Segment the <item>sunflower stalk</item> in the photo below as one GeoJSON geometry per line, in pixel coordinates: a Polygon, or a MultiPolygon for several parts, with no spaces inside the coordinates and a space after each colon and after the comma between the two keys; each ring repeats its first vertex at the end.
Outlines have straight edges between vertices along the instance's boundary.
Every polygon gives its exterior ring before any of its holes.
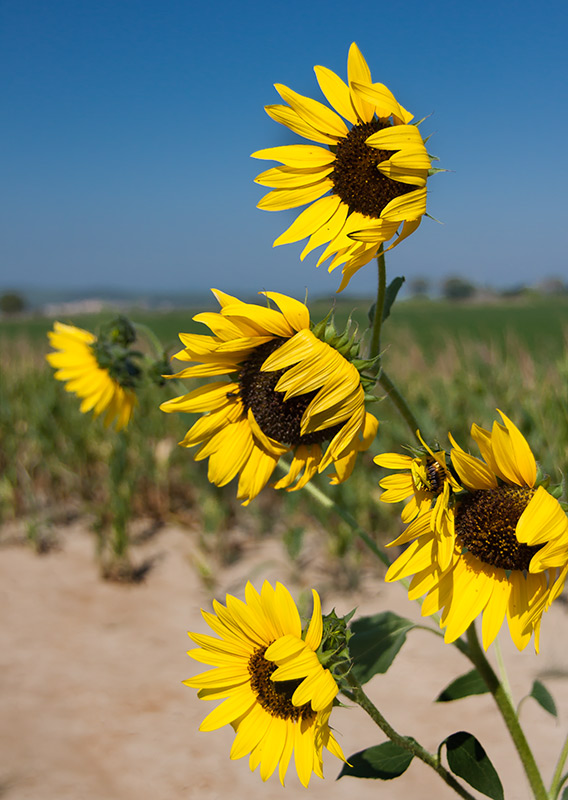
{"type": "Polygon", "coordinates": [[[478,671],[485,682],[494,699],[512,739],[522,763],[535,800],[549,800],[549,796],[532,752],[521,726],[515,709],[508,694],[491,666],[480,645],[474,622],[467,629],[468,649],[464,651],[478,671]]]}
{"type": "MultiPolygon", "coordinates": [[[[370,536],[358,523],[348,510],[330,498],[316,486],[311,482],[304,487],[304,491],[311,495],[325,509],[332,510],[340,516],[352,529],[356,534],[379,560],[388,568],[391,563],[389,558],[370,536]]],[[[282,470],[288,467],[284,464],[278,464],[282,470]]]]}
{"type": "Polygon", "coordinates": [[[374,359],[374,364],[370,371],[375,375],[378,382],[385,391],[388,397],[402,417],[415,439],[419,441],[417,434],[420,427],[414,415],[403,396],[381,366],[381,334],[384,317],[386,294],[386,262],[382,244],[377,255],[378,277],[377,297],[372,320],[371,337],[369,348],[369,359],[374,359]]]}
{"type": "Polygon", "coordinates": [[[390,724],[366,694],[351,672],[344,679],[350,684],[351,691],[342,688],[342,693],[352,701],[356,703],[364,710],[391,741],[402,749],[406,750],[432,768],[449,787],[453,789],[459,796],[468,800],[474,800],[474,796],[467,791],[441,763],[439,758],[428,751],[413,738],[401,735],[390,724]]]}
{"type": "Polygon", "coordinates": [[[568,773],[562,774],[568,755],[568,735],[566,738],[557,763],[552,780],[549,793],[551,800],[556,800],[564,783],[568,780],[568,773]]]}

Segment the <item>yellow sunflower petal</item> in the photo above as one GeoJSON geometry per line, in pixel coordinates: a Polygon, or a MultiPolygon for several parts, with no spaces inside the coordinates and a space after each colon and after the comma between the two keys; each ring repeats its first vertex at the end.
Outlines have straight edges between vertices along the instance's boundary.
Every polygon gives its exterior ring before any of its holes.
{"type": "Polygon", "coordinates": [[[361,122],[365,123],[369,122],[373,119],[375,110],[373,103],[369,103],[356,88],[356,84],[360,82],[366,83],[371,81],[371,73],[366,61],[355,42],[353,42],[350,47],[348,55],[348,79],[350,90],[352,103],[361,122]]]}
{"type": "Polygon", "coordinates": [[[315,66],[314,69],[318,83],[322,92],[332,107],[353,125],[358,124],[358,117],[354,110],[351,100],[351,94],[348,86],[338,75],[331,70],[323,66],[315,66]]]}
{"type": "Polygon", "coordinates": [[[276,89],[284,101],[306,122],[327,135],[334,136],[338,139],[346,137],[349,131],[342,119],[336,113],[326,106],[311,98],[300,95],[282,84],[275,84],[276,89]]]}
{"type": "Polygon", "coordinates": [[[297,134],[305,138],[324,144],[335,144],[338,138],[326,134],[318,130],[308,123],[293,109],[285,105],[277,104],[273,105],[265,106],[265,110],[268,115],[277,122],[284,125],[297,134]]]}
{"type": "Polygon", "coordinates": [[[304,205],[318,199],[333,187],[333,181],[326,177],[322,179],[310,186],[290,189],[277,189],[270,192],[256,205],[260,210],[275,211],[290,209],[304,205]]]}
{"type": "Polygon", "coordinates": [[[278,237],[274,242],[274,246],[278,246],[284,244],[293,243],[313,234],[328,223],[335,213],[341,202],[340,198],[336,195],[327,195],[315,201],[303,211],[299,215],[285,232],[278,237]]]}
{"type": "Polygon", "coordinates": [[[312,615],[305,639],[306,645],[314,651],[316,651],[321,642],[323,628],[323,624],[321,602],[319,595],[315,589],[312,589],[313,605],[312,615]]]}

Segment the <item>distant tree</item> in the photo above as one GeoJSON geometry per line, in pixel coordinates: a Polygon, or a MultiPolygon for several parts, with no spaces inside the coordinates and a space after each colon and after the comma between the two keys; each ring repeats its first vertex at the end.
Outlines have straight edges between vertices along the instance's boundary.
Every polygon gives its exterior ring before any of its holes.
{"type": "Polygon", "coordinates": [[[562,294],[566,293],[568,291],[568,287],[562,278],[554,276],[544,278],[537,286],[537,289],[542,293],[547,295],[562,294]]]}
{"type": "Polygon", "coordinates": [[[444,280],[442,287],[442,294],[444,298],[452,301],[457,300],[462,300],[470,298],[476,294],[476,287],[468,281],[458,276],[451,276],[444,280]]]}
{"type": "Polygon", "coordinates": [[[24,298],[19,294],[12,292],[7,292],[0,295],[0,312],[7,315],[20,313],[25,309],[26,305],[24,298]]]}
{"type": "Polygon", "coordinates": [[[430,288],[430,283],[429,279],[423,276],[417,276],[409,281],[409,289],[412,296],[428,296],[430,288]]]}

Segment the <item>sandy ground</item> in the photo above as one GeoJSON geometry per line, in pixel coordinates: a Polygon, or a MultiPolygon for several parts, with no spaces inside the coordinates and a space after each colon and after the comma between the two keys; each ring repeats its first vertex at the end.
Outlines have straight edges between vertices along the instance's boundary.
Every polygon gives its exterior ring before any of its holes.
{"type": "MultiPolygon", "coordinates": [[[[93,540],[81,526],[71,526],[61,533],[61,549],[39,557],[23,546],[5,546],[0,552],[0,797],[15,800],[163,800],[234,798],[282,798],[285,794],[333,800],[356,792],[359,798],[448,798],[456,796],[424,765],[415,761],[403,777],[387,784],[346,778],[335,782],[340,763],[330,756],[325,763],[326,781],[315,778],[305,791],[290,768],[285,791],[275,776],[265,784],[249,770],[246,758],[233,763],[227,758],[233,736],[230,727],[215,733],[198,733],[198,726],[209,707],[180,682],[199,670],[187,656],[187,630],[206,630],[198,608],[209,608],[213,592],[205,588],[192,563],[194,533],[168,527],[136,551],[136,558],[158,556],[154,568],[140,586],[101,582],[93,556],[93,540]]],[[[531,797],[515,754],[489,696],[479,696],[440,706],[431,701],[450,680],[470,669],[463,656],[425,631],[414,631],[387,675],[375,677],[368,687],[370,695],[399,732],[413,735],[432,751],[449,733],[467,729],[479,738],[503,777],[507,800],[531,797]]],[[[220,572],[214,594],[222,600],[226,591],[242,595],[245,581],[283,580],[295,596],[312,584],[321,591],[325,611],[335,606],[341,614],[358,604],[358,615],[390,609],[407,616],[417,616],[417,608],[408,602],[400,586],[388,586],[370,575],[355,596],[334,596],[330,577],[316,549],[301,568],[291,566],[276,540],[266,540],[249,548],[236,564],[220,572]]],[[[534,677],[545,679],[561,710],[557,722],[531,700],[523,705],[522,722],[548,779],[568,726],[568,690],[566,650],[567,606],[558,603],[545,618],[539,657],[530,648],[518,655],[505,634],[502,642],[516,699],[529,691],[534,677]]],[[[347,755],[385,739],[358,708],[334,710],[332,721],[347,755]]]]}

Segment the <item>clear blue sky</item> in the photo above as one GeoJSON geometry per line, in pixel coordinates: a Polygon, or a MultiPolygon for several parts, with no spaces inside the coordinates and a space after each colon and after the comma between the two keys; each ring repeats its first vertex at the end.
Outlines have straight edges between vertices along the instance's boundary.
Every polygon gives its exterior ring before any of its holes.
{"type": "MultiPolygon", "coordinates": [[[[0,6],[1,146],[0,287],[105,287],[189,291],[215,286],[236,292],[269,288],[302,296],[305,288],[320,295],[336,291],[340,278],[315,267],[315,253],[300,263],[301,243],[272,249],[272,243],[298,212],[265,213],[254,207],[264,192],[252,180],[268,164],[249,158],[253,150],[299,140],[267,117],[262,106],[279,101],[273,82],[321,99],[312,65],[326,65],[345,77],[348,46],[356,40],[371,68],[374,80],[384,82],[417,119],[431,114],[421,130],[433,134],[428,147],[451,172],[430,179],[428,211],[444,225],[425,219],[417,233],[389,255],[388,273],[437,278],[454,273],[499,286],[535,281],[540,276],[557,275],[568,280],[567,165],[568,4],[564,2],[459,2],[335,2],[197,2],[173,0],[2,0],[0,6]]],[[[368,264],[351,282],[351,292],[374,291],[374,268],[368,264]]]]}

